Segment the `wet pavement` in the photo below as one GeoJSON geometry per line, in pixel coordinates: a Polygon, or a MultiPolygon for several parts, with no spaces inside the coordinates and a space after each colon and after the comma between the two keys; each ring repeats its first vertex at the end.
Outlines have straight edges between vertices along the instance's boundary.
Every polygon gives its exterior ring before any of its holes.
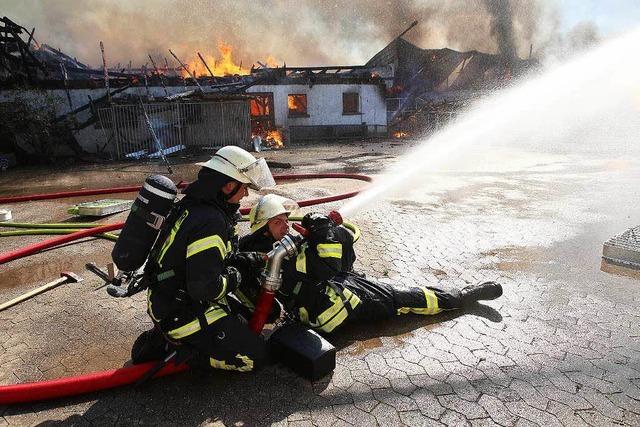
{"type": "MultiPolygon", "coordinates": [[[[436,316],[406,316],[382,323],[349,326],[329,339],[339,348],[335,372],[316,382],[306,381],[279,364],[251,374],[216,372],[204,378],[188,373],[154,381],[138,389],[126,388],[30,405],[0,407],[0,424],[127,425],[422,425],[479,426],[640,425],[640,282],[635,272],[601,264],[602,243],[638,223],[640,165],[635,161],[591,154],[550,155],[506,149],[486,156],[481,168],[451,168],[423,176],[394,195],[367,207],[350,218],[361,227],[363,236],[357,244],[357,270],[399,286],[416,284],[454,288],[482,280],[499,280],[504,286],[504,296],[464,312],[451,312],[436,316]]],[[[98,279],[81,270],[86,261],[107,262],[112,243],[93,240],[40,254],[0,266],[0,300],[4,301],[55,278],[63,268],[84,274],[85,283],[61,287],[0,313],[0,385],[48,379],[123,366],[128,362],[131,343],[149,324],[142,294],[125,300],[108,297],[98,279]]],[[[313,171],[379,173],[409,146],[394,142],[297,148],[265,153],[268,159],[292,163],[294,167],[279,173],[308,173],[313,171]]],[[[0,191],[4,194],[50,191],[62,185],[74,188],[138,184],[150,171],[162,172],[160,165],[122,165],[91,166],[42,174],[15,171],[0,177],[0,191]]],[[[350,191],[364,183],[346,180],[318,180],[283,183],[276,191],[298,199],[350,191]]],[[[45,201],[10,206],[17,221],[64,221],[69,201],[45,201]]],[[[12,250],[42,237],[1,237],[0,251],[12,250]]],[[[186,164],[176,167],[179,179],[192,180],[196,169],[186,164]]],[[[343,201],[315,208],[323,211],[341,207],[343,201]]],[[[111,222],[125,218],[120,214],[103,221],[111,222]]]]}

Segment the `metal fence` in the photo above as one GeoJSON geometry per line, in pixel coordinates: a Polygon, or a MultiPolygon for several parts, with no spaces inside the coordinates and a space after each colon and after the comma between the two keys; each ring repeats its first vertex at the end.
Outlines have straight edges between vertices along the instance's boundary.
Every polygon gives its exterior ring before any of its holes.
{"type": "MultiPolygon", "coordinates": [[[[192,147],[198,147],[202,149],[213,149],[228,145],[236,145],[248,149],[251,138],[251,130],[248,101],[221,101],[223,102],[153,103],[144,105],[155,133],[164,149],[169,153],[192,147]]],[[[159,151],[146,124],[141,105],[131,104],[129,105],[116,105],[98,110],[99,121],[115,157],[119,159],[144,157],[157,155],[159,151]]]]}

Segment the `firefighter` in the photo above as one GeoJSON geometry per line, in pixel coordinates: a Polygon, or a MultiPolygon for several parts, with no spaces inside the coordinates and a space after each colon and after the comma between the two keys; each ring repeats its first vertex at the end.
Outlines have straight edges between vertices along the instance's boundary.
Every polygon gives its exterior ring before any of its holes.
{"type": "MultiPolygon", "coordinates": [[[[250,318],[252,312],[260,290],[260,271],[251,267],[260,263],[252,258],[258,256],[263,258],[273,247],[273,243],[283,238],[289,232],[289,225],[288,218],[291,213],[299,209],[297,203],[289,199],[273,194],[268,194],[260,198],[252,208],[249,214],[250,228],[251,233],[241,237],[239,247],[252,248],[247,251],[240,252],[244,258],[236,263],[242,274],[243,280],[234,294],[248,311],[244,313],[246,318],[250,318]]],[[[279,316],[282,308],[280,302],[276,300],[272,312],[269,317],[269,321],[276,320],[279,316]]]]}
{"type": "MultiPolygon", "coordinates": [[[[241,273],[227,261],[235,256],[238,240],[236,228],[240,200],[248,195],[248,188],[257,189],[275,184],[264,159],[257,160],[250,154],[237,146],[227,146],[218,150],[209,161],[197,164],[201,167],[197,179],[184,190],[185,196],[177,205],[169,216],[167,224],[151,252],[145,273],[150,283],[148,294],[148,313],[156,327],[149,334],[161,332],[165,339],[179,350],[183,348],[191,352],[189,363],[193,366],[251,372],[266,361],[266,347],[262,340],[253,334],[232,312],[227,294],[234,291],[242,280],[241,273]]],[[[150,358],[142,342],[131,352],[135,363],[150,358]]],[[[251,267],[258,270],[265,262],[259,257],[249,258],[257,263],[251,267]]],[[[152,337],[142,335],[138,341],[150,341],[152,337]]]]}
{"type": "MultiPolygon", "coordinates": [[[[479,300],[495,299],[502,295],[502,286],[494,282],[486,282],[468,286],[458,291],[449,292],[433,287],[420,286],[408,287],[397,287],[370,279],[352,270],[356,257],[353,247],[355,240],[354,235],[346,227],[336,225],[328,216],[311,212],[303,217],[302,224],[310,233],[296,259],[286,260],[282,267],[283,284],[277,295],[288,311],[305,324],[320,332],[331,333],[349,321],[387,319],[397,315],[412,313],[424,315],[435,315],[445,310],[460,309],[474,304],[479,300]]],[[[264,251],[268,246],[284,236],[288,230],[287,209],[274,199],[264,201],[265,195],[255,207],[262,205],[250,219],[252,234],[241,239],[240,249],[248,251],[264,251]]]]}

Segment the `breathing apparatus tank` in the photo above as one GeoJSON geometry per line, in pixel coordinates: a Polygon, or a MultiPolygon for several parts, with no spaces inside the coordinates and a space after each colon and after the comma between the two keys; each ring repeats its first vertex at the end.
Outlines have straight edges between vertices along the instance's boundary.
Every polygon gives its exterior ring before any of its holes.
{"type": "Polygon", "coordinates": [[[148,256],[165,220],[171,209],[177,194],[177,186],[168,178],[161,175],[152,175],[146,179],[132,206],[131,211],[112,251],[112,259],[120,271],[134,271],[143,266],[148,256]]]}

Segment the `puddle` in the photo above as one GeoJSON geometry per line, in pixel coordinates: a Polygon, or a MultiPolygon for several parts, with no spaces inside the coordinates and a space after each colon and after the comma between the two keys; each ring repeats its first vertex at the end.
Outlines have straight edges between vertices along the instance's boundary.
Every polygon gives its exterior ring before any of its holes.
{"type": "Polygon", "coordinates": [[[109,242],[103,242],[92,239],[88,241],[76,244],[71,244],[18,260],[11,261],[0,268],[0,290],[32,285],[36,283],[46,283],[59,278],[62,271],[71,271],[85,278],[94,278],[84,267],[86,263],[92,261],[103,266],[112,260],[110,255],[113,243],[109,242]]]}
{"type": "Polygon", "coordinates": [[[353,344],[352,347],[348,350],[349,354],[354,355],[361,355],[369,350],[382,347],[383,345],[382,338],[376,337],[363,341],[359,341],[353,344]]]}

